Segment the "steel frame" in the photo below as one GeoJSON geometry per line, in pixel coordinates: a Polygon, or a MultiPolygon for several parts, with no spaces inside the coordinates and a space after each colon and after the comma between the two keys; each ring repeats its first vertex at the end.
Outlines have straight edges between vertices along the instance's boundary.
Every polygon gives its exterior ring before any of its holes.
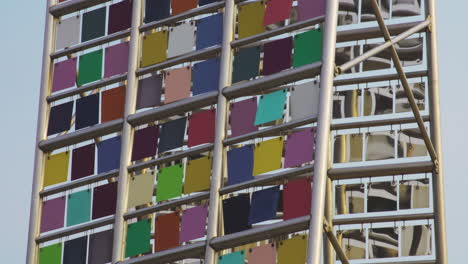
{"type": "Polygon", "coordinates": [[[192,257],[205,257],[205,263],[213,264],[219,251],[231,247],[298,231],[308,230],[309,236],[307,264],[320,264],[322,244],[324,249],[324,264],[335,263],[335,252],[342,263],[349,263],[334,232],[334,225],[434,219],[436,248],[436,260],[394,262],[397,263],[432,263],[447,264],[444,199],[440,121],[437,48],[434,0],[425,0],[426,21],[386,26],[376,0],[371,0],[379,27],[342,31],[337,31],[338,0],[327,0],[326,15],[273,30],[241,40],[233,40],[236,6],[241,0],[227,0],[214,3],[164,20],[142,25],[142,1],[133,1],[133,16],[131,29],[107,36],[60,51],[54,51],[55,24],[60,16],[109,1],[105,0],[72,0],[58,4],[56,0],[48,0],[39,104],[35,157],[27,256],[26,264],[36,264],[40,243],[114,223],[113,263],[160,263],[192,257]],[[390,216],[370,216],[366,218],[333,218],[332,180],[351,179],[426,172],[431,172],[433,176],[434,213],[425,213],[390,216]],[[312,175],[314,180],[311,215],[229,235],[223,236],[221,225],[221,196],[251,187],[271,184],[305,175],[312,175]],[[229,99],[263,92],[283,84],[320,74],[320,109],[318,118],[307,118],[238,137],[226,139],[227,104],[229,99]],[[297,169],[265,176],[241,184],[223,187],[222,182],[226,175],[226,147],[255,138],[271,135],[317,122],[316,158],[313,164],[297,169]],[[331,168],[330,153],[331,130],[396,124],[417,123],[432,161],[345,168],[331,168]],[[206,240],[174,249],[123,261],[123,239],[125,235],[125,221],[184,204],[208,199],[210,206],[206,240]],[[230,75],[234,49],[250,45],[257,45],[267,38],[312,26],[324,22],[323,61],[245,83],[231,85],[230,75]],[[128,174],[142,169],[207,151],[214,151],[212,179],[210,191],[163,204],[155,205],[130,212],[126,212],[128,174]],[[217,103],[216,137],[214,143],[134,165],[130,163],[134,127],[160,119],[217,103]],[[135,114],[137,80],[139,76],[185,62],[212,57],[221,52],[221,65],[219,91],[188,99],[166,106],[135,114]],[[214,11],[224,7],[224,32],[222,45],[195,52],[138,70],[137,64],[141,34],[148,30],[188,18],[192,16],[214,11]],[[45,154],[56,149],[122,130],[122,150],[120,169],[43,190],[42,185],[44,161],[45,154]],[[112,179],[118,180],[118,201],[116,214],[99,220],[43,235],[38,234],[42,198],[92,183],[112,179]],[[125,118],[46,140],[49,103],[121,81],[127,81],[125,109],[125,118]],[[410,103],[414,118],[397,118],[385,120],[331,123],[332,95],[334,86],[381,81],[383,80],[400,80],[410,103]],[[127,74],[120,75],[72,90],[50,95],[52,60],[98,45],[130,36],[130,54],[127,74]],[[428,58],[428,71],[405,73],[394,44],[416,33],[424,31],[426,35],[428,58]],[[361,78],[334,79],[357,64],[385,50],[390,49],[397,73],[361,78]],[[335,66],[335,45],[337,41],[349,41],[384,36],[385,43],[340,66],[335,66]],[[428,76],[430,116],[421,116],[407,78],[428,76]],[[425,128],[430,121],[430,135],[425,128]]]}

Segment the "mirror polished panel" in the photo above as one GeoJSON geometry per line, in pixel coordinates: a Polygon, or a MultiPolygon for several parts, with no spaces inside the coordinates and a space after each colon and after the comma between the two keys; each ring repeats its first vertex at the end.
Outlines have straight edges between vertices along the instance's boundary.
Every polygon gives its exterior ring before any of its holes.
{"type": "Polygon", "coordinates": [[[432,231],[430,226],[422,225],[420,226],[403,226],[401,232],[402,238],[401,240],[402,256],[415,256],[432,255],[432,231]]]}
{"type": "Polygon", "coordinates": [[[389,114],[393,113],[393,90],[391,86],[385,87],[380,87],[365,89],[364,94],[364,116],[371,116],[376,115],[389,114]]]}
{"type": "Polygon", "coordinates": [[[411,16],[416,16],[421,14],[421,0],[393,0],[392,3],[392,18],[411,16]]]}
{"type": "MultiPolygon", "coordinates": [[[[390,51],[391,50],[387,49],[369,58],[363,62],[363,71],[371,71],[376,70],[389,69],[391,66],[391,56],[390,51]]],[[[379,46],[383,44],[382,43],[378,43],[376,44],[365,44],[363,47],[363,53],[365,53],[370,50],[379,46]]]]}
{"type": "Polygon", "coordinates": [[[369,258],[383,258],[398,257],[398,228],[374,228],[369,230],[369,240],[368,244],[369,250],[369,258]]]}
{"type": "Polygon", "coordinates": [[[335,198],[336,214],[347,214],[364,213],[365,189],[365,184],[344,184],[342,185],[337,185],[335,188],[335,198]]]}
{"type": "Polygon", "coordinates": [[[416,180],[400,181],[399,188],[399,209],[401,210],[408,209],[429,208],[430,204],[429,200],[430,198],[430,194],[429,179],[419,179],[421,180],[416,180]]]}
{"type": "Polygon", "coordinates": [[[362,161],[363,141],[363,134],[350,134],[348,135],[336,135],[334,141],[334,163],[341,163],[362,161]]]}
{"type": "Polygon", "coordinates": [[[333,99],[334,104],[333,108],[334,112],[333,114],[334,118],[340,118],[359,117],[361,110],[361,104],[359,99],[361,91],[359,90],[351,90],[345,91],[335,92],[333,99]]]}
{"type": "Polygon", "coordinates": [[[366,161],[377,160],[381,160],[394,158],[394,131],[384,131],[382,132],[371,132],[366,134],[366,161]]]}
{"type": "Polygon", "coordinates": [[[347,25],[354,24],[358,23],[358,14],[359,0],[340,0],[339,3],[338,21],[338,25],[347,25]]]}
{"type": "MultiPolygon", "coordinates": [[[[360,54],[360,47],[358,46],[349,46],[347,47],[340,47],[336,49],[336,55],[335,59],[336,65],[341,65],[359,56],[360,54]]],[[[359,72],[359,65],[361,64],[357,64],[345,72],[346,73],[354,73],[359,72]]]]}
{"type": "Polygon", "coordinates": [[[414,38],[410,39],[406,39],[401,41],[395,45],[400,59],[403,66],[413,66],[422,64],[423,60],[423,38],[414,38]]]}
{"type": "Polygon", "coordinates": [[[397,210],[397,186],[396,182],[379,182],[375,183],[369,183],[368,187],[367,208],[368,212],[376,212],[393,211],[397,210]]]}
{"type": "MultiPolygon", "coordinates": [[[[396,113],[408,112],[412,112],[408,101],[408,97],[407,97],[403,87],[399,84],[395,86],[396,94],[396,103],[395,101],[396,109],[396,113]]],[[[419,109],[421,111],[425,110],[425,83],[421,82],[419,83],[410,83],[410,86],[412,90],[414,96],[419,109]]]]}
{"type": "MultiPolygon", "coordinates": [[[[361,0],[361,22],[372,21],[376,20],[373,9],[371,4],[371,0],[361,0]]],[[[390,0],[378,0],[378,1],[382,15],[384,19],[388,19],[390,17],[389,12],[390,14],[390,0]]]]}
{"type": "Polygon", "coordinates": [[[342,247],[348,259],[366,259],[366,242],[365,233],[360,230],[346,230],[339,233],[338,238],[342,243],[342,247]]]}
{"type": "Polygon", "coordinates": [[[419,128],[412,129],[407,129],[399,131],[398,136],[398,158],[411,157],[416,157],[427,156],[428,152],[421,134],[419,128]]]}

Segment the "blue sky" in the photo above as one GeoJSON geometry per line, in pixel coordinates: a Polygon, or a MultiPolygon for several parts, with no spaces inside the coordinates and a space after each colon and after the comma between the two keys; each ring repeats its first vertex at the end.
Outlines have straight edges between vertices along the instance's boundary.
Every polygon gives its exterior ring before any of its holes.
{"type": "MultiPolygon", "coordinates": [[[[25,258],[33,164],[38,97],[41,67],[44,23],[45,0],[24,0],[22,1],[3,1],[0,21],[2,36],[0,43],[0,75],[2,96],[0,106],[2,116],[0,162],[2,169],[0,199],[3,205],[0,220],[0,252],[5,263],[24,263],[25,258]]],[[[466,115],[468,111],[463,108],[468,97],[468,88],[465,79],[466,67],[462,64],[468,60],[468,55],[463,49],[468,41],[468,36],[465,32],[466,23],[463,19],[468,9],[468,1],[446,1],[438,0],[438,7],[439,50],[443,141],[444,146],[445,181],[449,255],[450,263],[459,263],[466,258],[466,242],[464,238],[468,236],[468,230],[464,227],[468,213],[464,205],[468,200],[465,187],[468,183],[468,177],[464,167],[466,163],[465,156],[468,149],[468,141],[464,140],[468,127],[466,115]]]]}

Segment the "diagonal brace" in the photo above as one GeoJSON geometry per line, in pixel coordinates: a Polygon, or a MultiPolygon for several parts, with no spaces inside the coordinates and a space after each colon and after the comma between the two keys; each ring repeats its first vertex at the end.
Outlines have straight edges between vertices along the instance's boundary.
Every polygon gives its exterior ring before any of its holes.
{"type": "Polygon", "coordinates": [[[336,252],[338,257],[340,260],[342,264],[350,264],[348,259],[347,259],[346,255],[343,250],[330,225],[327,220],[328,219],[324,219],[324,223],[323,227],[324,231],[327,236],[329,240],[333,246],[336,252]]]}
{"type": "MultiPolygon", "coordinates": [[[[415,117],[420,131],[422,135],[427,149],[434,163],[436,169],[437,171],[438,165],[437,155],[431,140],[429,136],[418,108],[415,99],[414,95],[410,87],[400,59],[394,44],[390,46],[391,55],[400,78],[413,113],[415,117]]],[[[375,13],[377,21],[386,41],[391,41],[391,36],[382,16],[380,9],[376,0],[370,0],[375,13]]]]}

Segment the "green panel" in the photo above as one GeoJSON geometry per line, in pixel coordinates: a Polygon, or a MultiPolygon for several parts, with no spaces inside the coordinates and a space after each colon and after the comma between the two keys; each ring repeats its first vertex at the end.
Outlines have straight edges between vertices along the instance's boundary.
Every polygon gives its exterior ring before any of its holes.
{"type": "Polygon", "coordinates": [[[151,246],[150,242],[151,236],[151,219],[147,219],[140,221],[128,225],[127,230],[126,244],[125,253],[125,257],[130,257],[146,253],[151,251],[151,246]]]}
{"type": "Polygon", "coordinates": [[[277,120],[282,119],[283,115],[284,106],[286,101],[286,95],[287,89],[281,90],[268,94],[260,96],[260,99],[255,119],[255,125],[259,125],[271,122],[277,120]]]}
{"type": "Polygon", "coordinates": [[[39,249],[39,264],[61,264],[62,254],[62,243],[57,243],[59,244],[56,244],[45,247],[39,249]]]}
{"type": "Polygon", "coordinates": [[[299,67],[308,64],[316,62],[321,61],[322,57],[322,32],[319,28],[318,30],[313,30],[302,33],[295,36],[294,41],[294,46],[293,67],[299,67]]]}
{"type": "Polygon", "coordinates": [[[244,264],[245,252],[244,250],[240,251],[239,251],[228,254],[221,256],[219,256],[218,260],[218,264],[244,264]]]}
{"type": "Polygon", "coordinates": [[[260,47],[254,47],[250,48],[241,49],[238,53],[235,54],[233,66],[233,71],[232,82],[235,83],[241,81],[250,79],[258,76],[259,71],[260,55],[260,47]]]}
{"type": "Polygon", "coordinates": [[[67,212],[67,226],[71,226],[82,223],[90,221],[91,203],[91,190],[86,190],[78,192],[68,195],[67,212]]]}
{"type": "Polygon", "coordinates": [[[182,184],[183,174],[184,168],[182,164],[179,164],[164,168],[161,168],[158,174],[156,194],[156,198],[157,202],[163,201],[172,198],[181,196],[182,190],[182,184]]]}
{"type": "Polygon", "coordinates": [[[99,37],[104,36],[105,32],[106,16],[106,6],[83,14],[82,33],[82,42],[94,39],[99,37]]]}
{"type": "Polygon", "coordinates": [[[78,78],[77,82],[78,86],[81,86],[88,83],[96,81],[101,79],[102,75],[103,51],[99,50],[80,56],[79,59],[79,67],[78,78]]]}

